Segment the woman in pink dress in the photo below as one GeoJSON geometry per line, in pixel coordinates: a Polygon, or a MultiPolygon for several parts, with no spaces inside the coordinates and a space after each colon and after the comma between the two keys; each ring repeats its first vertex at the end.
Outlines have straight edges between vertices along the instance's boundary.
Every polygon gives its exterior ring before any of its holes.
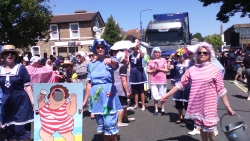
{"type": "Polygon", "coordinates": [[[216,129],[216,125],[218,121],[217,108],[217,97],[220,96],[222,101],[224,104],[229,115],[234,115],[235,113],[231,108],[226,95],[227,91],[224,85],[222,74],[220,68],[215,65],[216,64],[211,63],[215,56],[212,46],[206,42],[198,43],[198,49],[195,53],[195,58],[196,64],[188,69],[182,77],[180,81],[164,96],[163,96],[161,100],[164,101],[170,96],[179,90],[182,90],[189,83],[191,83],[191,89],[189,99],[189,103],[185,117],[185,118],[190,119],[194,119],[195,126],[201,129],[200,132],[202,141],[207,141],[208,139],[211,141],[215,141],[215,136],[214,131],[218,129],[216,129]]]}
{"type": "MultiPolygon", "coordinates": [[[[154,101],[155,111],[154,116],[157,116],[158,114],[158,102],[166,92],[167,90],[167,85],[166,72],[168,72],[167,64],[166,59],[161,57],[161,51],[159,47],[154,47],[152,50],[150,62],[149,60],[148,65],[147,73],[150,74],[150,82],[152,99],[154,99],[154,101]]],[[[161,101],[161,114],[163,115],[165,114],[164,105],[165,101],[161,101]]]]}

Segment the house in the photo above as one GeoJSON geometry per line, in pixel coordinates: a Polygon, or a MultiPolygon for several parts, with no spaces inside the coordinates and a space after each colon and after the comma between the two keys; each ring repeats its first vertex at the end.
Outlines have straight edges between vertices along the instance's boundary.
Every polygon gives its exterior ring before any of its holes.
{"type": "Polygon", "coordinates": [[[47,42],[42,41],[38,42],[36,46],[32,46],[31,48],[31,52],[33,55],[38,54],[42,57],[45,52],[49,55],[63,56],[65,57],[70,53],[74,53],[80,51],[89,52],[89,48],[93,43],[93,41],[95,37],[96,32],[93,31],[93,27],[99,27],[99,29],[102,29],[105,25],[105,24],[100,13],[101,12],[88,12],[84,10],[79,10],[81,11],[76,11],[72,14],[68,14],[54,15],[51,20],[50,24],[48,28],[49,28],[51,32],[50,35],[50,40],[47,42]]]}
{"type": "Polygon", "coordinates": [[[140,31],[137,29],[132,29],[128,31],[127,30],[127,34],[128,34],[126,38],[126,40],[131,40],[132,41],[136,39],[140,39],[140,31]]]}
{"type": "Polygon", "coordinates": [[[233,25],[229,28],[225,30],[223,35],[222,37],[224,38],[224,42],[226,42],[226,45],[231,45],[231,47],[239,47],[243,49],[244,50],[245,50],[247,45],[250,44],[250,23],[246,24],[235,24],[233,25]]]}
{"type": "Polygon", "coordinates": [[[191,45],[196,45],[199,41],[199,39],[195,38],[194,37],[191,41],[191,45]]]}

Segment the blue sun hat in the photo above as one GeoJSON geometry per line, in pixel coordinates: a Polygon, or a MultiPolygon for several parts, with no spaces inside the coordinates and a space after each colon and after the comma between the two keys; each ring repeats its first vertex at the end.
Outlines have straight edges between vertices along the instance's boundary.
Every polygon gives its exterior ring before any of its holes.
{"type": "Polygon", "coordinates": [[[160,48],[161,47],[154,47],[151,52],[151,58],[154,58],[154,54],[153,56],[154,51],[159,51],[161,53],[162,52],[160,48]]]}
{"type": "Polygon", "coordinates": [[[90,47],[90,51],[94,53],[95,54],[96,54],[95,47],[96,45],[101,44],[102,44],[106,47],[105,54],[108,55],[108,51],[110,50],[110,45],[103,39],[95,39],[92,46],[90,47]]]}

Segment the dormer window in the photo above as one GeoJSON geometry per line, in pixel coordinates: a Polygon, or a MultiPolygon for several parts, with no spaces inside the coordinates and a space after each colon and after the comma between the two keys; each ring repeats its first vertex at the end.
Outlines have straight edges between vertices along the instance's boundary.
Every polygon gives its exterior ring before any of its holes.
{"type": "Polygon", "coordinates": [[[50,31],[51,31],[50,35],[51,39],[58,39],[59,38],[58,25],[50,25],[50,31]]]}
{"type": "Polygon", "coordinates": [[[69,24],[70,30],[70,38],[80,38],[79,25],[79,23],[71,23],[69,24]]]}

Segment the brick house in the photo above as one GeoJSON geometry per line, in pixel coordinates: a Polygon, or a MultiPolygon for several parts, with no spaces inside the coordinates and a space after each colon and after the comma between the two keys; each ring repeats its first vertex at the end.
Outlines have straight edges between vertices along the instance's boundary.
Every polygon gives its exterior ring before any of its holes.
{"type": "Polygon", "coordinates": [[[105,24],[100,14],[100,12],[87,12],[84,10],[80,10],[82,11],[76,11],[75,13],[71,14],[54,15],[51,20],[49,28],[51,32],[50,35],[50,40],[46,43],[42,41],[38,42],[36,46],[32,46],[31,48],[31,52],[33,55],[38,54],[42,57],[45,52],[49,55],[55,54],[57,56],[62,56],[66,57],[69,53],[73,53],[79,51],[89,52],[89,46],[91,46],[95,37],[95,32],[94,32],[92,27],[97,26],[102,29],[105,25],[105,24]]]}

